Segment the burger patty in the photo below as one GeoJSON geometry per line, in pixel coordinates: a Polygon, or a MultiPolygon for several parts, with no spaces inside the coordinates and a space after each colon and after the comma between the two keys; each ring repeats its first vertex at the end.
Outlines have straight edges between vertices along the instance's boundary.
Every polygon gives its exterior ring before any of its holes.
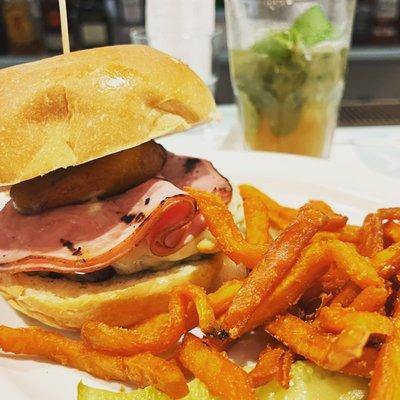
{"type": "Polygon", "coordinates": [[[14,206],[20,213],[27,214],[39,213],[45,210],[67,205],[80,203],[95,198],[104,198],[121,193],[148,180],[156,175],[162,168],[167,158],[167,152],[163,147],[152,140],[136,147],[88,162],[84,164],[54,171],[43,176],[19,183],[11,187],[10,195],[13,201],[14,206]]]}

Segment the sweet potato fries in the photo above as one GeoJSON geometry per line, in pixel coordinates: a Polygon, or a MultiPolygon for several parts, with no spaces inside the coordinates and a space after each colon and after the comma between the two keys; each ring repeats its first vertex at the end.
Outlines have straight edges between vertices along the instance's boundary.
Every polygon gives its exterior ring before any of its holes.
{"type": "Polygon", "coordinates": [[[216,195],[192,189],[187,190],[194,197],[223,256],[248,267],[248,276],[243,280],[229,281],[211,294],[192,284],[177,288],[170,295],[168,313],[160,314],[129,328],[110,326],[98,321],[86,322],[81,331],[81,340],[74,340],[37,328],[10,328],[0,325],[0,347],[7,352],[41,357],[88,372],[98,377],[131,383],[139,387],[153,385],[173,398],[182,398],[188,390],[184,374],[190,373],[207,385],[211,394],[225,400],[256,400],[255,388],[275,379],[283,388],[289,388],[291,364],[300,356],[326,369],[371,379],[369,400],[400,400],[400,308],[399,302],[400,244],[400,208],[386,208],[367,215],[362,226],[347,225],[347,217],[337,214],[323,201],[311,201],[297,209],[282,206],[251,185],[241,185],[240,191],[244,201],[244,211],[247,228],[245,234],[240,231],[224,202],[216,195]],[[255,329],[264,332],[268,346],[261,352],[255,368],[247,373],[230,359],[225,352],[242,335],[255,329]],[[189,331],[199,325],[204,338],[197,338],[189,331]]]}
{"type": "Polygon", "coordinates": [[[0,326],[0,347],[6,352],[11,352],[16,354],[37,356],[88,372],[93,375],[106,380],[116,380],[133,384],[139,387],[154,386],[174,398],[183,397],[188,391],[186,381],[180,369],[172,363],[146,352],[130,357],[123,357],[101,353],[87,347],[80,341],[69,339],[59,334],[46,331],[40,328],[21,328],[17,329],[0,326]]]}

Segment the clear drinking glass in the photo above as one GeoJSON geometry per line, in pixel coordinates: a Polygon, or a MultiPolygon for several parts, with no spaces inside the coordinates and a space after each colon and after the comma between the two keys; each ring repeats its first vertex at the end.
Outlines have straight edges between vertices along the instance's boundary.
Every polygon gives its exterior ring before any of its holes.
{"type": "Polygon", "coordinates": [[[333,132],[336,126],[338,110],[342,96],[355,4],[355,0],[321,0],[317,1],[297,0],[225,0],[231,77],[247,147],[253,149],[292,153],[326,158],[329,154],[333,132]]]}

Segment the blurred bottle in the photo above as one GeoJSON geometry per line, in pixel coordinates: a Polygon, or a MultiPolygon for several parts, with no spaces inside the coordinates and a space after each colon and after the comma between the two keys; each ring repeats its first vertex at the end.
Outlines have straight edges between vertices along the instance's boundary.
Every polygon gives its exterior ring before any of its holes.
{"type": "Polygon", "coordinates": [[[117,0],[117,7],[119,19],[120,23],[126,26],[143,26],[144,24],[145,3],[144,0],[117,0]]]}
{"type": "Polygon", "coordinates": [[[116,28],[116,33],[115,37],[117,43],[130,43],[130,32],[133,27],[144,26],[145,22],[145,0],[116,0],[116,11],[117,15],[116,28]]]}
{"type": "Polygon", "coordinates": [[[372,44],[377,45],[393,45],[399,43],[399,26],[398,22],[399,14],[399,0],[376,0],[374,20],[374,25],[372,31],[372,44]]]}
{"type": "Polygon", "coordinates": [[[59,6],[58,0],[46,0],[41,2],[42,4],[42,15],[44,31],[44,40],[47,51],[54,53],[60,53],[62,49],[61,28],[61,24],[59,6]]]}
{"type": "Polygon", "coordinates": [[[0,3],[0,54],[3,54],[7,53],[7,46],[8,48],[7,42],[7,38],[4,20],[2,11],[1,2],[0,3]]]}
{"type": "Polygon", "coordinates": [[[41,18],[39,4],[37,0],[3,0],[2,7],[4,23],[8,39],[8,44],[9,52],[13,54],[32,54],[44,52],[43,35],[40,18],[41,18]]]}
{"type": "Polygon", "coordinates": [[[71,31],[74,32],[74,37],[75,47],[79,49],[90,48],[109,45],[113,43],[112,17],[108,13],[105,0],[73,0],[71,3],[71,31]]]}
{"type": "Polygon", "coordinates": [[[216,9],[224,9],[224,0],[216,0],[216,9]]]}
{"type": "Polygon", "coordinates": [[[357,3],[355,15],[353,38],[353,43],[357,45],[365,45],[370,44],[372,35],[372,31],[374,20],[375,0],[358,0],[357,3]]]}

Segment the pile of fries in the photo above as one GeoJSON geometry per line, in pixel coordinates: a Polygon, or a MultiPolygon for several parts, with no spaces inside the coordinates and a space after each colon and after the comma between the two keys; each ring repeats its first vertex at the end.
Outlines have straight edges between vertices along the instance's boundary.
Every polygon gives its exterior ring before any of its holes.
{"type": "Polygon", "coordinates": [[[138,387],[154,386],[176,400],[188,394],[187,378],[192,374],[206,384],[211,394],[227,400],[240,399],[256,399],[255,388],[275,379],[282,387],[289,388],[291,365],[299,358],[308,360],[325,369],[371,379],[368,400],[400,400],[400,303],[398,293],[400,286],[400,208],[380,209],[366,216],[362,226],[348,225],[346,217],[336,213],[323,201],[310,201],[299,209],[283,207],[252,186],[242,185],[240,189],[243,200],[247,230],[245,238],[235,224],[233,218],[223,201],[215,195],[188,188],[188,192],[195,198],[220,251],[215,260],[226,257],[247,267],[250,274],[242,281],[236,280],[227,282],[214,293],[206,294],[203,289],[189,284],[179,288],[170,295],[169,312],[154,317],[130,328],[113,327],[96,321],[88,322],[83,326],[79,342],[39,328],[15,328],[0,327],[0,347],[6,352],[43,357],[90,373],[98,377],[130,383],[138,387]],[[269,344],[260,354],[255,368],[249,374],[228,358],[226,352],[239,337],[255,329],[264,331],[269,344]],[[205,336],[200,339],[189,332],[198,325],[205,336]]]}

